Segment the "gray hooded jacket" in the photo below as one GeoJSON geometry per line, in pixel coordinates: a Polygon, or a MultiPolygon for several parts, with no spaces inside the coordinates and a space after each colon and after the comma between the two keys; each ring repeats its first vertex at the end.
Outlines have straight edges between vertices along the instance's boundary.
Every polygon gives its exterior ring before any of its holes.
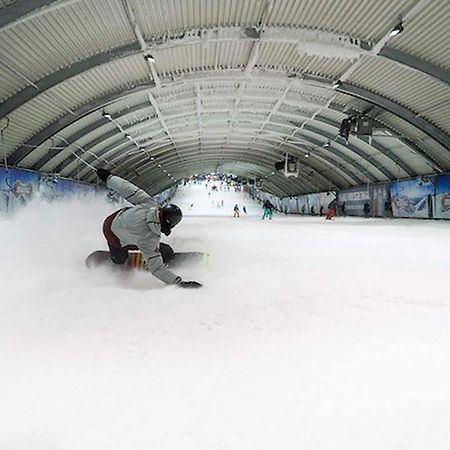
{"type": "Polygon", "coordinates": [[[169,270],[164,264],[159,249],[161,230],[159,216],[159,207],[156,201],[144,191],[131,183],[115,175],[110,175],[107,180],[107,187],[115,191],[134,206],[127,209],[122,210],[114,219],[111,226],[111,230],[119,239],[122,246],[130,245],[134,245],[138,246],[143,255],[146,262],[146,269],[150,271],[155,277],[168,284],[176,284],[182,279],[169,270]]]}

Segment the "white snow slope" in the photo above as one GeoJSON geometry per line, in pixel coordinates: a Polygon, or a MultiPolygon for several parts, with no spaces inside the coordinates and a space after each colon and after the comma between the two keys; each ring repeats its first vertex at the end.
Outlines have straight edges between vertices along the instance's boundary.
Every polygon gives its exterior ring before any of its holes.
{"type": "Polygon", "coordinates": [[[1,252],[0,349],[0,449],[14,450],[160,450],[239,449],[252,450],[450,450],[450,223],[440,222],[339,218],[330,223],[322,218],[276,215],[272,221],[260,221],[261,207],[237,192],[219,192],[208,198],[206,187],[197,185],[180,189],[179,201],[187,215],[167,241],[177,249],[207,251],[213,256],[208,266],[183,268],[179,275],[205,283],[201,290],[187,290],[165,286],[146,272],[127,277],[84,268],[84,257],[93,250],[106,248],[101,232],[102,220],[114,208],[102,201],[35,204],[24,209],[12,219],[0,221],[1,252]],[[236,219],[230,216],[235,202],[247,205],[249,214],[236,219]],[[224,198],[225,208],[211,205],[224,198]]]}

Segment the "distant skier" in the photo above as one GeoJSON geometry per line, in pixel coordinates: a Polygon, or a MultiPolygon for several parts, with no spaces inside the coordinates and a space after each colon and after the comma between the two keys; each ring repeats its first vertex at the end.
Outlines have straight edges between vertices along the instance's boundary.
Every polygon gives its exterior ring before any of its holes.
{"type": "Polygon", "coordinates": [[[243,211],[246,215],[247,213],[247,211],[245,205],[243,205],[242,209],[243,207],[243,211]]]}
{"type": "Polygon", "coordinates": [[[389,197],[385,202],[384,207],[384,217],[387,218],[391,218],[393,217],[392,210],[392,203],[389,197]]]}
{"type": "Polygon", "coordinates": [[[113,174],[107,170],[99,168],[97,172],[98,177],[105,182],[108,188],[114,190],[134,206],[120,209],[106,218],[103,224],[103,232],[109,247],[111,261],[115,264],[124,265],[129,255],[127,250],[138,249],[142,252],[145,262],[145,267],[156,277],[167,284],[173,284],[183,288],[197,288],[203,286],[195,281],[184,281],[165,266],[160,251],[160,238],[162,233],[167,236],[171,233],[171,229],[181,221],[182,213],[178,206],[171,204],[160,207],[154,199],[144,191],[131,183],[113,174]]]}
{"type": "Polygon", "coordinates": [[[234,214],[233,217],[240,217],[240,211],[238,206],[237,203],[234,207],[233,212],[234,210],[234,214]]]}
{"type": "Polygon", "coordinates": [[[328,206],[328,212],[327,210],[326,220],[332,220],[332,219],[336,214],[337,201],[335,198],[328,206]]]}
{"type": "Polygon", "coordinates": [[[274,207],[269,200],[266,200],[263,205],[263,213],[262,220],[263,220],[267,217],[271,220],[273,215],[273,211],[274,207]]]}

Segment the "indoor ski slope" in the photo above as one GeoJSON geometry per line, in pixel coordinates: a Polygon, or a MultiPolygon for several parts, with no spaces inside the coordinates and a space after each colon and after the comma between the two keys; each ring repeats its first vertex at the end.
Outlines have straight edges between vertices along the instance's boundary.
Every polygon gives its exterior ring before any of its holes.
{"type": "Polygon", "coordinates": [[[231,449],[242,450],[450,450],[450,222],[338,218],[332,222],[319,218],[276,215],[272,221],[261,221],[261,207],[240,193],[220,191],[209,196],[204,184],[180,188],[177,201],[183,208],[186,216],[167,241],[179,251],[204,251],[212,254],[207,266],[183,268],[179,275],[205,283],[201,290],[186,290],[165,286],[145,272],[128,277],[84,269],[83,260],[90,251],[106,248],[100,231],[103,218],[115,208],[104,201],[34,204],[9,220],[0,220],[2,284],[0,306],[0,449],[14,450],[167,450],[231,449]],[[246,205],[248,214],[232,218],[233,204],[246,205]]]}

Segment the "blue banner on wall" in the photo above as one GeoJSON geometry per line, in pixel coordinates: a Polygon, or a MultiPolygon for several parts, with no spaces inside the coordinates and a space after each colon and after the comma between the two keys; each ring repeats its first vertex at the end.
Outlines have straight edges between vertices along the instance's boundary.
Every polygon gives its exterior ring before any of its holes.
{"type": "Polygon", "coordinates": [[[390,190],[394,217],[421,218],[433,218],[433,204],[435,188],[435,177],[420,177],[416,179],[401,181],[391,183],[390,190]]]}
{"type": "Polygon", "coordinates": [[[0,170],[0,212],[4,212],[11,211],[30,202],[38,192],[38,186],[39,174],[35,172],[17,169],[6,169],[2,167],[0,170]]]}
{"type": "Polygon", "coordinates": [[[441,175],[437,177],[436,185],[435,208],[435,217],[438,218],[450,219],[450,173],[445,175],[441,175]]]}
{"type": "Polygon", "coordinates": [[[22,169],[0,167],[0,213],[11,212],[20,207],[25,205],[38,195],[47,200],[53,200],[67,197],[72,195],[83,196],[93,194],[97,192],[97,187],[72,180],[61,178],[55,176],[22,169]]]}

